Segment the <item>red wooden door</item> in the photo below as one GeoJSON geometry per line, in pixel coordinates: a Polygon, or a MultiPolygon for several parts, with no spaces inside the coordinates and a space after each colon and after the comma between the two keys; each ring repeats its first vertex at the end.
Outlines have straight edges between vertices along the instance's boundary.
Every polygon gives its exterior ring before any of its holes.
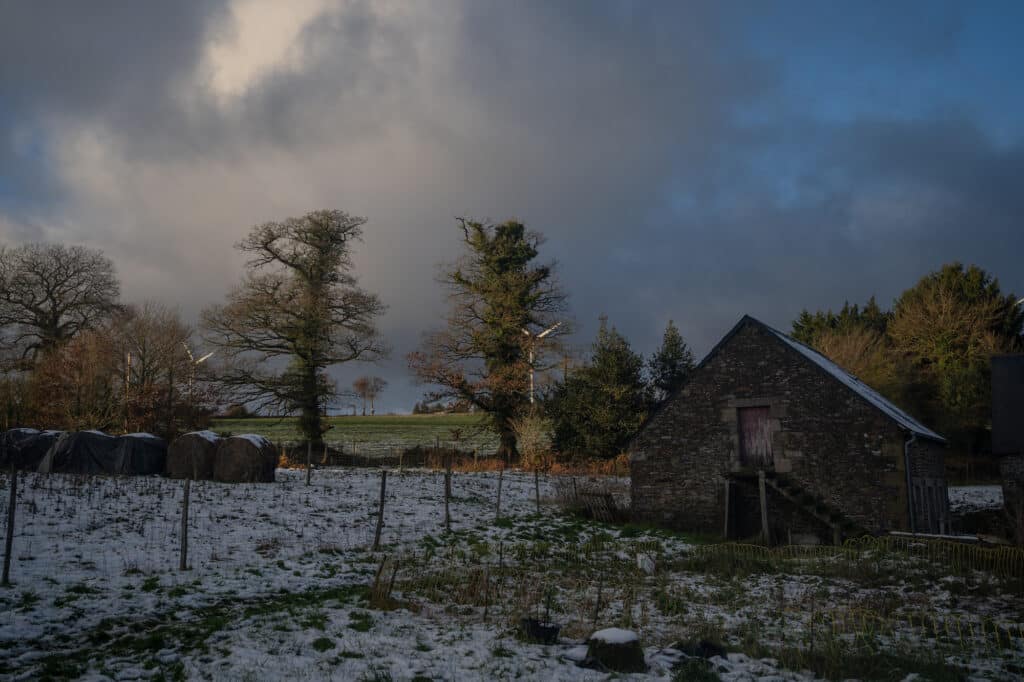
{"type": "Polygon", "coordinates": [[[738,409],[737,413],[739,432],[739,453],[741,465],[746,466],[770,468],[772,464],[771,433],[769,426],[769,407],[748,407],[738,409]]]}

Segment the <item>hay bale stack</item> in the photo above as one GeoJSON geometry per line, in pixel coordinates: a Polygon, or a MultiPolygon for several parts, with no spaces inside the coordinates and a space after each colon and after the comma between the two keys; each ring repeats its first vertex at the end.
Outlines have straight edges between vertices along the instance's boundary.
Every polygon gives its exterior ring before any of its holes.
{"type": "Polygon", "coordinates": [[[40,431],[29,428],[17,428],[6,431],[0,437],[0,470],[7,471],[12,460],[18,469],[22,470],[35,471],[46,453],[63,433],[58,431],[40,431]]]}
{"type": "Polygon", "coordinates": [[[261,436],[252,434],[245,434],[222,439],[218,445],[215,456],[213,476],[214,480],[224,482],[274,482],[278,455],[271,442],[261,436]]]}
{"type": "Polygon", "coordinates": [[[115,449],[114,469],[112,473],[123,475],[158,475],[165,471],[168,446],[164,439],[149,433],[132,433],[118,437],[115,449]]]}
{"type": "Polygon", "coordinates": [[[214,476],[214,465],[216,453],[218,446],[222,440],[217,434],[211,431],[199,431],[184,434],[175,439],[168,448],[166,467],[166,475],[171,478],[179,479],[190,478],[194,480],[212,480],[214,476]]]}
{"type": "Polygon", "coordinates": [[[64,433],[52,445],[41,460],[37,469],[39,473],[106,474],[117,474],[117,464],[119,458],[116,449],[118,439],[102,432],[91,430],[85,431],[64,433]]]}

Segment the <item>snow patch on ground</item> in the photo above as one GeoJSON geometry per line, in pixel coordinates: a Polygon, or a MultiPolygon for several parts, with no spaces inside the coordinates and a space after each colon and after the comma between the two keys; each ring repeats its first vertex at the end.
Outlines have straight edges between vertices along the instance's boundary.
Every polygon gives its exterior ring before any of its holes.
{"type": "Polygon", "coordinates": [[[608,644],[625,644],[639,640],[638,635],[634,632],[619,628],[606,628],[593,633],[589,639],[594,640],[608,644]]]}
{"type": "Polygon", "coordinates": [[[248,441],[258,448],[270,447],[272,445],[270,441],[261,435],[253,434],[240,434],[233,437],[244,439],[248,441]]]}
{"type": "Polygon", "coordinates": [[[948,486],[948,496],[951,513],[961,513],[1002,508],[1003,504],[1002,488],[998,485],[986,485],[982,486],[948,486]]]}

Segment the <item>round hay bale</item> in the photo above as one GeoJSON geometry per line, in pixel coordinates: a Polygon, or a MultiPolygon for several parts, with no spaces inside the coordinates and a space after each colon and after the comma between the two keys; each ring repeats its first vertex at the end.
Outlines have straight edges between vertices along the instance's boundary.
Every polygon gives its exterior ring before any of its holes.
{"type": "Polygon", "coordinates": [[[166,475],[171,478],[179,479],[190,478],[194,480],[211,480],[214,476],[214,465],[217,448],[222,439],[215,433],[211,431],[198,431],[184,434],[175,439],[168,448],[166,467],[166,475]]]}
{"type": "Polygon", "coordinates": [[[278,456],[272,443],[262,436],[251,434],[245,434],[222,439],[218,445],[215,456],[213,476],[214,480],[224,482],[274,482],[278,456]]]}
{"type": "Polygon", "coordinates": [[[643,672],[647,669],[643,650],[640,644],[638,636],[634,632],[617,628],[608,628],[593,633],[588,640],[588,658],[608,670],[625,673],[638,672],[643,672]]]}

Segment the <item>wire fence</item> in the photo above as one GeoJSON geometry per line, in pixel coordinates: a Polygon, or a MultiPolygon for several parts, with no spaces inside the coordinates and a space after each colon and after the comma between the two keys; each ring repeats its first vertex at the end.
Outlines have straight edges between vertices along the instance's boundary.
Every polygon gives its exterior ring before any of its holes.
{"type": "Polygon", "coordinates": [[[699,546],[694,550],[693,559],[707,561],[721,561],[733,564],[737,568],[764,566],[776,571],[787,570],[797,572],[822,571],[824,560],[854,571],[882,572],[891,569],[893,561],[917,561],[917,566],[932,565],[960,575],[973,571],[981,571],[1017,582],[1024,582],[1024,548],[1007,546],[991,547],[939,539],[917,538],[910,536],[865,536],[848,540],[842,546],[824,545],[811,546],[793,545],[770,547],[759,545],[735,543],[712,544],[699,546]]]}

